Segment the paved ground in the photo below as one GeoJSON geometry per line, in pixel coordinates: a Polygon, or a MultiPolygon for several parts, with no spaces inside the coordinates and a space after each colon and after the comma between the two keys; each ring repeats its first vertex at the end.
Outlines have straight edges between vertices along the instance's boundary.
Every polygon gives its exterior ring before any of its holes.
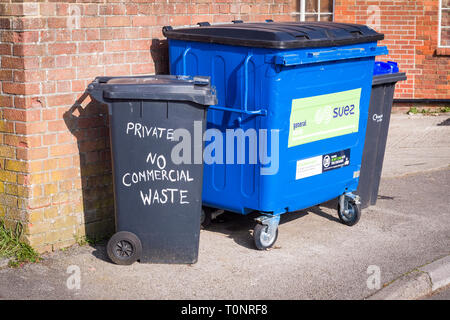
{"type": "Polygon", "coordinates": [[[397,114],[393,114],[389,134],[386,150],[386,155],[383,170],[383,177],[393,177],[410,173],[427,171],[439,168],[448,168],[450,161],[450,114],[437,116],[432,116],[397,114]]]}
{"type": "Polygon", "coordinates": [[[434,294],[428,297],[424,298],[424,300],[450,300],[450,286],[440,290],[434,294]]]}
{"type": "Polygon", "coordinates": [[[376,206],[364,211],[361,221],[352,228],[338,223],[334,202],[329,203],[300,212],[283,216],[279,230],[279,236],[275,249],[263,252],[254,250],[250,234],[253,224],[250,218],[227,214],[225,223],[216,223],[201,232],[200,255],[198,263],[193,266],[137,264],[127,267],[111,264],[106,260],[104,247],[78,247],[46,255],[43,262],[18,269],[0,269],[0,298],[9,299],[113,298],[154,299],[333,299],[362,299],[376,291],[367,287],[369,265],[380,270],[381,283],[388,283],[408,271],[450,253],[450,126],[440,126],[449,116],[419,118],[393,114],[392,123],[385,162],[384,177],[381,184],[379,200],[376,206]],[[67,286],[76,275],[77,266],[80,270],[81,288],[69,290],[67,286]],[[71,274],[67,273],[69,266],[76,266],[71,274]]]}

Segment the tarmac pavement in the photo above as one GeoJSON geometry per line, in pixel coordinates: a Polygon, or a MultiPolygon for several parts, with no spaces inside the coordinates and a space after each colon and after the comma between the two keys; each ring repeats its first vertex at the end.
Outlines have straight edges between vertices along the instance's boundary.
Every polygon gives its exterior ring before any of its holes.
{"type": "Polygon", "coordinates": [[[423,172],[433,170],[440,168],[447,168],[450,164],[450,114],[445,114],[437,116],[429,115],[425,116],[420,114],[415,115],[397,114],[393,114],[390,126],[382,177],[394,177],[412,173],[423,172]]]}
{"type": "Polygon", "coordinates": [[[450,254],[450,126],[442,125],[450,116],[412,116],[393,114],[377,205],[364,210],[360,222],[352,228],[339,223],[336,210],[336,201],[282,216],[277,243],[273,249],[266,251],[255,251],[251,234],[254,223],[252,218],[233,214],[224,214],[222,223],[216,222],[201,232],[199,262],[193,265],[135,264],[131,266],[117,266],[107,260],[104,246],[78,246],[44,255],[43,261],[37,264],[29,264],[17,269],[0,268],[0,299],[363,299],[376,293],[378,289],[417,268],[450,254]]]}

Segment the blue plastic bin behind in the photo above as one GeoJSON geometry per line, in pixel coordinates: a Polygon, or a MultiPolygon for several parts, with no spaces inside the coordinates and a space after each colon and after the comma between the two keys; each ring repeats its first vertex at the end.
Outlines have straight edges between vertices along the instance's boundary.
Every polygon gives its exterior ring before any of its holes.
{"type": "MultiPolygon", "coordinates": [[[[218,105],[208,110],[207,127],[220,130],[225,145],[226,129],[242,129],[245,133],[249,129],[267,129],[268,134],[267,143],[259,144],[257,152],[267,150],[269,156],[277,151],[271,139],[274,134],[271,130],[279,130],[279,158],[278,165],[249,164],[249,137],[245,145],[234,143],[234,164],[204,164],[203,205],[244,214],[254,211],[277,214],[306,208],[332,199],[357,188],[366,128],[375,56],[388,53],[385,47],[377,47],[377,41],[383,36],[364,26],[330,23],[301,24],[297,23],[274,23],[258,24],[242,23],[227,26],[210,26],[177,30],[166,28],[163,33],[169,38],[170,74],[210,76],[216,89],[218,105]],[[231,45],[228,37],[214,39],[214,34],[224,35],[221,28],[233,30],[236,37],[249,37],[248,41],[241,39],[231,45]],[[293,34],[294,27],[306,34],[293,36],[299,45],[291,44],[285,39],[293,34]],[[347,36],[352,41],[341,41],[329,40],[336,29],[337,34],[347,36]],[[245,164],[237,164],[237,152],[245,148],[245,164]],[[269,34],[255,34],[252,41],[248,30],[256,30],[269,34]],[[258,38],[272,40],[266,47],[258,38]],[[313,41],[317,35],[321,35],[323,42],[313,41]],[[210,38],[201,38],[202,29],[210,38]],[[281,49],[276,47],[278,37],[284,41],[279,41],[281,49]],[[298,129],[304,130],[305,135],[297,134],[298,129]]],[[[227,157],[225,149],[223,159],[227,157]]]]}
{"type": "Polygon", "coordinates": [[[385,62],[379,61],[377,61],[376,60],[373,74],[374,76],[386,74],[394,74],[399,72],[398,63],[390,61],[385,62]]]}

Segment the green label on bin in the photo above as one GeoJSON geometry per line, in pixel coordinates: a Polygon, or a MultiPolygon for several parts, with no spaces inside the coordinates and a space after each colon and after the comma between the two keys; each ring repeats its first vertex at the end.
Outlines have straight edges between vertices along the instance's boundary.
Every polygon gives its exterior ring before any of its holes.
{"type": "Polygon", "coordinates": [[[292,100],[292,107],[290,119],[290,125],[288,147],[292,147],[307,143],[352,133],[358,132],[359,124],[359,107],[361,92],[361,88],[357,89],[305,98],[297,99],[292,100]]]}

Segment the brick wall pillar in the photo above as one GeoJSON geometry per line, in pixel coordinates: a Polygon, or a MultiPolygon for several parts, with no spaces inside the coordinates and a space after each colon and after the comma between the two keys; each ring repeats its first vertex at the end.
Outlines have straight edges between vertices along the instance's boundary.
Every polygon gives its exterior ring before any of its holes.
{"type": "Polygon", "coordinates": [[[39,81],[43,80],[43,73],[39,68],[39,57],[41,46],[27,46],[26,43],[38,41],[40,32],[22,31],[32,25],[39,27],[40,20],[33,19],[38,13],[39,5],[35,3],[17,3],[1,2],[0,7],[0,18],[1,38],[0,47],[1,59],[0,128],[0,217],[9,227],[18,222],[23,222],[27,234],[30,234],[29,222],[39,220],[38,213],[33,209],[38,204],[32,200],[40,195],[39,184],[38,180],[44,178],[39,167],[43,165],[41,161],[48,156],[48,150],[42,147],[42,138],[36,135],[43,131],[41,103],[40,98],[36,97],[40,92],[40,86],[39,81]]]}

